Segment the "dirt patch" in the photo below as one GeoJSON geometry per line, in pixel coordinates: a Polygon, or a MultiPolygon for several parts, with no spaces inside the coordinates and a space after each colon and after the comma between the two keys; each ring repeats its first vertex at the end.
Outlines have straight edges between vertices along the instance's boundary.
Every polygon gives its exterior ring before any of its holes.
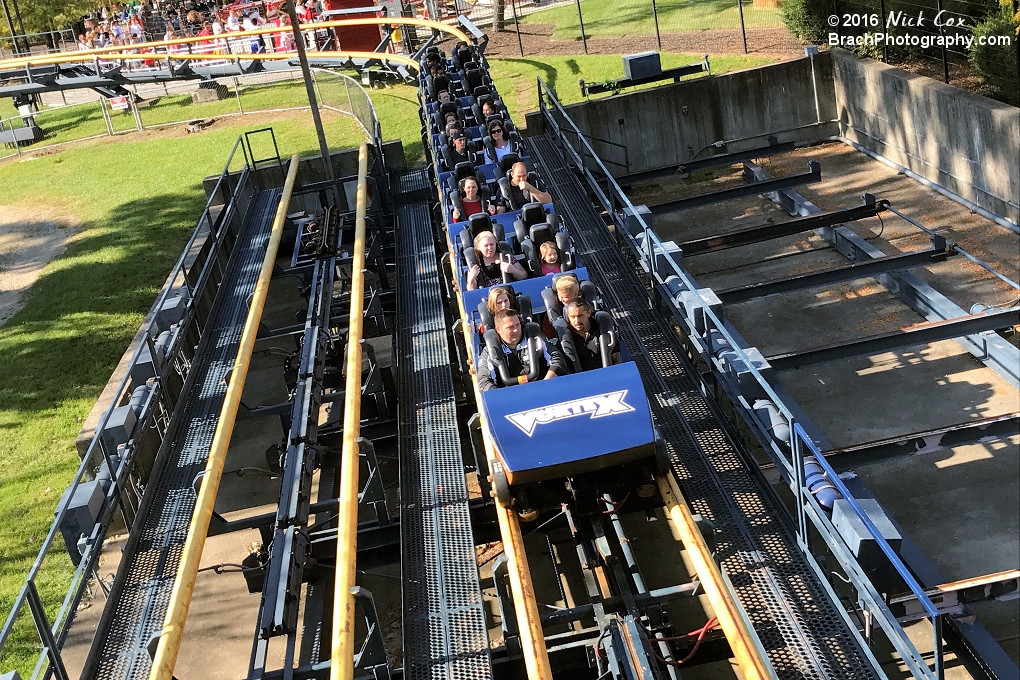
{"type": "MultiPolygon", "coordinates": [[[[529,24],[520,24],[520,44],[512,23],[502,33],[491,32],[485,55],[495,57],[520,57],[522,44],[525,56],[574,55],[583,54],[584,48],[581,40],[553,40],[551,36],[557,26],[550,24],[529,24]]],[[[739,29],[712,29],[675,34],[662,34],[661,50],[667,52],[683,52],[699,54],[744,54],[743,40],[739,29]]],[[[784,27],[747,28],[747,52],[752,55],[790,57],[803,56],[802,44],[791,37],[784,27]]],[[[655,35],[636,35],[623,37],[589,37],[587,41],[588,53],[617,55],[659,49],[655,35]]]]}
{"type": "Polygon", "coordinates": [[[56,207],[22,204],[0,206],[0,327],[23,306],[24,294],[38,278],[43,268],[50,260],[64,252],[69,239],[79,222],[75,217],[56,207]]]}

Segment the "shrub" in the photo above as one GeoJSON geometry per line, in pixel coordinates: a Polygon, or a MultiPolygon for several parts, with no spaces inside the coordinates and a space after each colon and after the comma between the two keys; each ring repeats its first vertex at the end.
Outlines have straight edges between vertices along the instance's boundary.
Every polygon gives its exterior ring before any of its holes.
{"type": "Polygon", "coordinates": [[[788,30],[797,37],[803,40],[815,43],[825,43],[827,33],[831,30],[827,23],[827,17],[833,13],[833,3],[829,0],[784,0],[780,5],[781,14],[788,30]]]}
{"type": "Polygon", "coordinates": [[[1011,36],[1017,41],[1017,24],[1011,16],[1011,9],[1004,8],[989,15],[982,21],[974,26],[973,35],[975,39],[970,50],[969,59],[981,76],[984,83],[991,87],[1001,99],[1013,105],[1020,105],[1020,74],[1018,70],[1015,45],[1000,46],[982,45],[979,39],[983,36],[1011,36]]]}

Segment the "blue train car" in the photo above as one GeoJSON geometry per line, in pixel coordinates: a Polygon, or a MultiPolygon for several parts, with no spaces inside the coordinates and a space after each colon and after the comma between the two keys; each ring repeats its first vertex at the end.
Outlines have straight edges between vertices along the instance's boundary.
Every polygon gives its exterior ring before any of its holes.
{"type": "Polygon", "coordinates": [[[533,508],[557,505],[565,490],[589,483],[607,491],[636,490],[640,496],[653,495],[657,437],[641,379],[570,238],[569,229],[546,192],[487,73],[484,56],[476,48],[460,44],[449,57],[432,47],[423,60],[420,81],[422,136],[434,164],[453,279],[473,367],[473,381],[495,455],[489,470],[494,492],[507,505],[515,500],[521,517],[538,514],[533,508]],[[572,333],[564,303],[586,334],[572,333]]]}

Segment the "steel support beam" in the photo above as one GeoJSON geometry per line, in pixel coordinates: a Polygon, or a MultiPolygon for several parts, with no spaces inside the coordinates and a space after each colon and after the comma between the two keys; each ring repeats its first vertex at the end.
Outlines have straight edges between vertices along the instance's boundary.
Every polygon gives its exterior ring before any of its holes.
{"type": "MultiPolygon", "coordinates": [[[[934,602],[941,613],[959,615],[964,614],[964,609],[967,604],[993,600],[1006,601],[1017,599],[1020,595],[1020,570],[1015,569],[949,583],[942,584],[925,590],[925,594],[934,602]]],[[[912,592],[891,597],[889,604],[900,622],[910,622],[925,619],[927,615],[912,592]]]]}
{"type": "Polygon", "coordinates": [[[776,138],[769,136],[769,144],[742,151],[726,154],[721,154],[696,161],[689,161],[683,164],[672,165],[651,170],[623,175],[614,175],[614,179],[620,186],[625,187],[664,177],[685,174],[701,169],[730,165],[745,160],[766,157],[795,150],[794,142],[779,143],[776,138]]]}
{"type": "Polygon", "coordinates": [[[725,304],[732,304],[766,296],[874,276],[878,274],[927,265],[944,260],[953,252],[947,248],[945,240],[937,236],[933,247],[925,250],[880,258],[862,263],[843,266],[791,277],[727,289],[717,292],[719,299],[725,304]]]}
{"type": "Polygon", "coordinates": [[[791,141],[779,143],[776,137],[771,136],[767,138],[768,144],[741,151],[716,155],[702,159],[689,161],[679,166],[677,170],[678,174],[687,174],[701,170],[731,165],[747,160],[766,157],[795,150],[795,143],[791,141]]]}
{"type": "MultiPolygon", "coordinates": [[[[872,460],[879,458],[909,454],[914,455],[930,453],[942,448],[948,448],[993,439],[1000,439],[1020,434],[1020,412],[995,417],[968,421],[948,426],[890,437],[845,447],[833,448],[823,451],[827,459],[836,456],[860,456],[862,460],[872,460]]],[[[853,467],[854,462],[850,461],[845,463],[841,460],[840,465],[853,467]]]]}
{"type": "Polygon", "coordinates": [[[888,209],[890,203],[885,200],[877,200],[872,194],[863,194],[861,206],[816,214],[784,222],[763,225],[743,230],[737,232],[688,241],[681,244],[681,249],[685,256],[689,256],[752,244],[863,219],[875,216],[888,209]]]}
{"type": "MultiPolygon", "coordinates": [[[[876,277],[879,282],[919,314],[931,321],[950,319],[965,315],[966,311],[916,276],[907,272],[901,273],[881,274],[876,277]]],[[[956,338],[957,342],[1015,388],[1020,389],[1020,349],[993,332],[974,334],[956,338]]],[[[846,227],[823,227],[814,232],[831,243],[836,250],[855,262],[884,257],[884,253],[846,227]]],[[[781,190],[769,194],[769,198],[787,210],[792,215],[806,216],[822,213],[821,209],[793,190],[781,190]]],[[[745,162],[745,168],[759,180],[766,180],[772,176],[767,170],[753,163],[745,162]]]]}
{"type": "Polygon", "coordinates": [[[890,333],[867,337],[844,344],[826,346],[768,357],[767,361],[777,370],[792,369],[865,354],[872,354],[918,344],[923,344],[1006,328],[1020,323],[1020,309],[1007,309],[981,314],[963,316],[956,318],[923,323],[890,333]]]}
{"type": "Polygon", "coordinates": [[[703,205],[708,205],[738,198],[773,192],[788,188],[821,181],[820,164],[814,161],[808,161],[808,172],[788,176],[776,179],[759,180],[745,169],[744,173],[747,184],[700,195],[677,199],[650,206],[650,210],[653,215],[665,214],[703,205]]]}

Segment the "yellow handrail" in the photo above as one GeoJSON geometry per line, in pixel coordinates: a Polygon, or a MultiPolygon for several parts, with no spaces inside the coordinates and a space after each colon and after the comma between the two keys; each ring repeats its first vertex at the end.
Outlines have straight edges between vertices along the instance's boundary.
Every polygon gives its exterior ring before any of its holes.
{"type": "Polygon", "coordinates": [[[675,480],[670,476],[659,478],[658,485],[669,515],[678,530],[716,617],[745,680],[761,680],[774,677],[769,662],[760,654],[757,646],[752,643],[754,633],[749,629],[736,601],[709,549],[675,480]]]}
{"type": "MultiPolygon", "coordinates": [[[[107,54],[121,53],[125,50],[138,50],[201,43],[232,41],[248,37],[293,32],[289,24],[284,26],[270,27],[206,36],[191,36],[169,40],[153,41],[120,46],[112,46],[55,55],[41,55],[0,60],[0,69],[11,68],[28,65],[42,65],[80,61],[90,61],[97,56],[108,60],[107,54]],[[70,57],[61,61],[54,60],[61,57],[70,57]]],[[[422,26],[447,33],[464,42],[469,42],[468,36],[458,29],[435,21],[413,18],[402,18],[398,21],[383,17],[369,17],[360,19],[346,19],[299,25],[299,31],[366,25],[409,25],[422,26]]],[[[351,52],[350,54],[374,54],[375,58],[390,57],[400,57],[399,61],[417,67],[417,62],[401,55],[388,55],[384,53],[373,53],[351,52]]],[[[241,58],[248,60],[262,53],[217,55],[221,58],[241,58]]],[[[161,58],[172,56],[167,53],[139,53],[134,59],[147,58],[143,55],[155,55],[161,58]]],[[[184,58],[198,56],[181,53],[184,58]]],[[[284,54],[296,55],[296,51],[284,54]]]]}
{"type": "MultiPolygon", "coordinates": [[[[524,661],[528,680],[552,680],[552,674],[534,586],[519,524],[512,508],[505,506],[497,499],[495,505],[497,518],[505,554],[524,661]]],[[[490,435],[485,410],[480,408],[478,413],[489,469],[495,469],[494,464],[498,459],[495,446],[490,435]]],[[[467,348],[473,347],[474,324],[466,323],[462,325],[467,348]]],[[[457,299],[462,319],[470,318],[465,312],[462,295],[458,289],[457,299]]],[[[476,404],[484,403],[476,381],[472,380],[476,404]]]]}
{"type": "MultiPolygon", "coordinates": [[[[223,54],[121,53],[112,53],[101,55],[104,61],[124,61],[163,60],[170,59],[176,61],[232,61],[233,56],[244,61],[281,61],[297,59],[297,52],[279,52],[275,53],[256,53],[240,55],[223,54]]],[[[420,64],[409,58],[399,55],[371,52],[350,52],[320,51],[318,52],[309,52],[310,59],[335,59],[339,60],[358,59],[375,60],[399,63],[420,71],[420,64]]],[[[78,58],[74,55],[59,55],[31,62],[35,66],[62,63],[72,63],[90,60],[78,58]]]]}
{"type": "Polygon", "coordinates": [[[171,680],[175,665],[209,527],[245,382],[269,287],[297,174],[300,159],[296,154],[292,159],[273,225],[270,238],[242,333],[237,354],[211,445],[209,456],[181,557],[157,649],[148,680],[171,680]]]}
{"type": "Polygon", "coordinates": [[[355,603],[352,590],[356,584],[357,539],[360,456],[358,441],[360,434],[362,371],[362,341],[364,305],[365,235],[366,230],[368,149],[367,142],[360,146],[357,193],[355,233],[351,274],[351,301],[348,334],[342,452],[339,476],[339,495],[330,673],[330,680],[348,680],[353,677],[353,665],[355,649],[355,603]]]}

